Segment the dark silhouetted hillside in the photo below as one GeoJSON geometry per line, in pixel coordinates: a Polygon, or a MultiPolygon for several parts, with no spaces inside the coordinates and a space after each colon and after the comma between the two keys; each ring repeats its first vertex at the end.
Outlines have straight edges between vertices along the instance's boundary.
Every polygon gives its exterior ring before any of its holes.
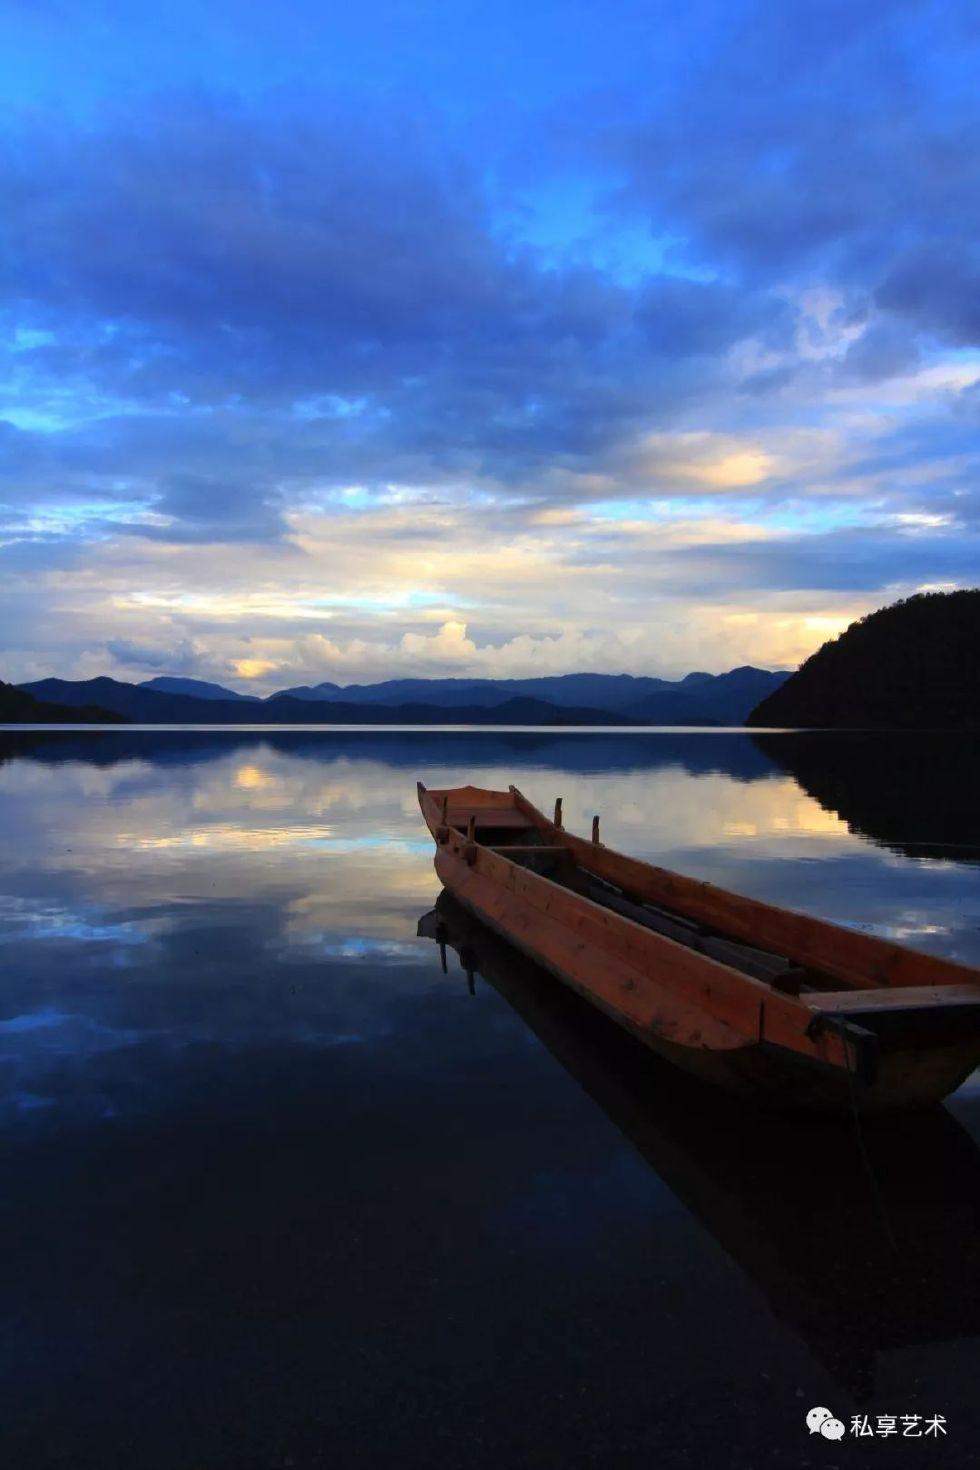
{"type": "Polygon", "coordinates": [[[204,699],[231,700],[250,703],[259,702],[259,696],[244,694],[215,683],[188,678],[165,676],[158,676],[141,682],[138,687],[168,694],[181,694],[204,699]]]}
{"type": "Polygon", "coordinates": [[[84,704],[70,706],[38,699],[28,692],[0,681],[0,723],[106,723],[110,724],[127,722],[124,715],[96,705],[84,704]]]}
{"type": "Polygon", "coordinates": [[[980,729],[980,588],[950,593],[922,594],[880,610],[851,625],[841,636],[823,645],[800,669],[750,713],[748,725],[805,728],[980,729]]]}

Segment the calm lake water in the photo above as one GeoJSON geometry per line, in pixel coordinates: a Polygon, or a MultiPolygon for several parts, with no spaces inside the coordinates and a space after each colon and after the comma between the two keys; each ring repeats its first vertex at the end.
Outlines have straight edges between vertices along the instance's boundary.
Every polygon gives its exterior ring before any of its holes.
{"type": "Polygon", "coordinates": [[[976,1078],[934,1115],[866,1129],[754,1113],[688,1084],[443,902],[450,943],[444,974],[430,916],[439,892],[414,783],[518,785],[542,807],[562,794],[567,827],[584,832],[599,811],[606,843],[742,891],[980,966],[980,785],[975,741],[819,735],[256,732],[0,733],[0,1309],[0,1458],[5,1467],[391,1467],[760,1466],[977,1463],[980,1324],[980,1087],[976,1078]],[[898,1437],[810,1438],[803,1417],[816,1404],[840,1417],[896,1415],[898,1437]],[[902,1436],[901,1415],[945,1418],[946,1436],[902,1436]]]}

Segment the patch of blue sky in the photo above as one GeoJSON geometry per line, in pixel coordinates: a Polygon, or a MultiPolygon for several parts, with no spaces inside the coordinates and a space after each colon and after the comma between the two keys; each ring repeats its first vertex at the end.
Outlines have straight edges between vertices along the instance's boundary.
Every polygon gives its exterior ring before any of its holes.
{"type": "Polygon", "coordinates": [[[330,393],[296,400],[291,409],[292,417],[303,422],[309,422],[325,418],[332,419],[350,419],[363,415],[369,406],[369,400],[365,397],[350,398],[330,393]]]}
{"type": "Polygon", "coordinates": [[[0,406],[0,422],[5,422],[15,428],[29,432],[51,433],[60,431],[70,426],[75,421],[74,417],[56,413],[49,408],[14,405],[0,406]]]}
{"type": "Polygon", "coordinates": [[[936,352],[940,355],[943,362],[951,364],[962,364],[974,369],[980,375],[980,349],[973,347],[963,347],[951,346],[944,343],[936,348],[936,352]]]}
{"type": "MultiPolygon", "coordinates": [[[[588,513],[595,520],[613,522],[627,522],[644,521],[655,523],[677,520],[700,519],[719,516],[719,498],[658,497],[639,499],[619,499],[596,502],[588,506],[588,513]]],[[[735,499],[726,495],[723,503],[726,511],[736,514],[749,514],[760,502],[735,499]]]]}
{"type": "Polygon", "coordinates": [[[605,86],[641,88],[645,99],[663,92],[682,65],[698,61],[720,26],[730,27],[739,8],[707,0],[680,9],[668,0],[621,0],[615,5],[589,0],[574,6],[549,0],[530,7],[515,0],[429,0],[423,5],[381,0],[366,6],[327,6],[296,0],[274,7],[247,0],[173,0],[167,7],[95,3],[72,9],[71,44],[65,45],[63,6],[50,3],[20,3],[0,9],[0,85],[9,104],[52,105],[88,117],[106,95],[123,100],[144,84],[159,90],[199,87],[205,78],[215,88],[251,98],[296,95],[298,78],[315,77],[317,90],[357,89],[380,100],[400,95],[427,98],[444,113],[461,120],[490,111],[499,131],[499,115],[519,102],[529,108],[548,107],[569,94],[605,86]]]}
{"type": "Polygon", "coordinates": [[[468,599],[461,600],[457,594],[450,594],[440,591],[412,590],[404,598],[404,606],[411,609],[421,609],[438,606],[444,606],[451,602],[453,606],[467,606],[472,605],[468,599]]]}
{"type": "Polygon", "coordinates": [[[303,600],[303,608],[313,611],[324,611],[345,610],[383,614],[390,612],[401,612],[407,609],[425,609],[433,607],[462,606],[458,597],[445,591],[410,589],[406,590],[396,590],[384,595],[371,595],[325,594],[303,600]]]}
{"type": "Polygon", "coordinates": [[[650,275],[667,276],[702,282],[717,280],[720,272],[686,257],[684,237],[670,232],[657,233],[641,223],[631,223],[609,212],[602,204],[612,185],[611,179],[582,176],[540,183],[519,195],[515,205],[504,213],[505,233],[512,239],[533,247],[547,263],[557,268],[573,263],[588,264],[625,287],[633,287],[650,275]]]}
{"type": "MultiPolygon", "coordinates": [[[[146,415],[145,405],[80,390],[54,387],[34,388],[13,380],[0,386],[0,420],[22,431],[55,434],[95,423],[101,420],[146,415]]],[[[155,410],[157,416],[187,413],[185,406],[177,399],[166,411],[155,410]]]]}
{"type": "Polygon", "coordinates": [[[362,485],[351,485],[329,493],[328,498],[335,499],[346,507],[353,509],[369,508],[379,502],[378,492],[369,487],[362,485]]]}
{"type": "Polygon", "coordinates": [[[773,504],[756,497],[746,498],[726,495],[722,501],[717,496],[709,498],[660,498],[648,500],[619,500],[598,502],[588,508],[590,516],[599,522],[661,524],[702,520],[744,520],[762,531],[797,533],[819,533],[851,526],[867,525],[879,517],[880,509],[877,505],[848,498],[821,498],[820,502],[784,501],[773,504]]]}
{"type": "Polygon", "coordinates": [[[356,483],[344,485],[323,485],[296,491],[295,508],[314,513],[340,509],[345,513],[367,515],[404,506],[441,506],[463,502],[470,507],[490,506],[502,503],[512,503],[513,498],[482,486],[465,483],[440,482],[430,484],[388,483],[376,484],[356,483]]]}
{"type": "Polygon", "coordinates": [[[49,345],[55,341],[55,334],[50,330],[26,327],[22,325],[17,325],[12,333],[11,350],[15,352],[26,352],[41,346],[49,345]]]}
{"type": "Polygon", "coordinates": [[[373,485],[359,483],[340,486],[327,486],[310,491],[304,495],[303,502],[309,509],[318,510],[340,506],[346,511],[369,512],[381,508],[441,498],[441,493],[430,487],[391,484],[373,485]]]}
{"type": "Polygon", "coordinates": [[[115,527],[121,522],[131,525],[142,523],[151,524],[157,519],[142,502],[103,501],[39,508],[30,513],[0,507],[0,531],[7,541],[63,539],[88,542],[109,539],[115,534],[115,527]]]}
{"type": "Polygon", "coordinates": [[[141,500],[125,500],[107,498],[60,505],[50,505],[36,512],[30,523],[32,528],[73,530],[83,525],[109,517],[130,520],[149,514],[146,503],[141,500]]]}
{"type": "Polygon", "coordinates": [[[851,498],[837,500],[827,499],[812,503],[763,508],[754,519],[761,528],[795,534],[820,534],[836,530],[873,524],[882,519],[884,512],[876,502],[860,501],[851,498]]]}

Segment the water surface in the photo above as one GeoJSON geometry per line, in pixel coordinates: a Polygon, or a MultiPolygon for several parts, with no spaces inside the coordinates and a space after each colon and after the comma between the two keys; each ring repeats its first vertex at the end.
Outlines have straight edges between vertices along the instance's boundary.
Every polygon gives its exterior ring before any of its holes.
{"type": "Polygon", "coordinates": [[[111,1467],[342,1465],[518,1466],[860,1463],[889,1452],[878,1440],[810,1441],[801,1423],[809,1406],[826,1403],[838,1414],[944,1414],[949,1436],[901,1446],[929,1465],[976,1463],[980,1089],[972,1082],[932,1117],[868,1132],[749,1115],[676,1079],[558,987],[441,905],[450,941],[445,975],[427,922],[439,892],[414,784],[518,785],[542,807],[562,794],[567,826],[584,832],[600,811],[605,842],[706,879],[972,964],[980,964],[980,822],[973,746],[953,739],[693,733],[115,732],[0,735],[0,1278],[4,1464],[111,1467]]]}

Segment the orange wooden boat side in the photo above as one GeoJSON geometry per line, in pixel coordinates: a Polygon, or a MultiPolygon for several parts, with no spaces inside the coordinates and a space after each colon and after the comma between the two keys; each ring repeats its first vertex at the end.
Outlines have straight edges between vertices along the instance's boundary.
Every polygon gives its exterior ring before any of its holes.
{"type": "Polygon", "coordinates": [[[516,788],[497,792],[469,786],[436,792],[418,784],[421,810],[436,843],[435,869],[445,886],[477,916],[649,1045],[691,1071],[731,1087],[769,1092],[786,1102],[828,1106],[894,1107],[934,1102],[955,1088],[980,1060],[980,975],[967,967],[684,877],[573,835],[534,807],[516,788]],[[757,975],[760,958],[772,968],[757,975]]]}

